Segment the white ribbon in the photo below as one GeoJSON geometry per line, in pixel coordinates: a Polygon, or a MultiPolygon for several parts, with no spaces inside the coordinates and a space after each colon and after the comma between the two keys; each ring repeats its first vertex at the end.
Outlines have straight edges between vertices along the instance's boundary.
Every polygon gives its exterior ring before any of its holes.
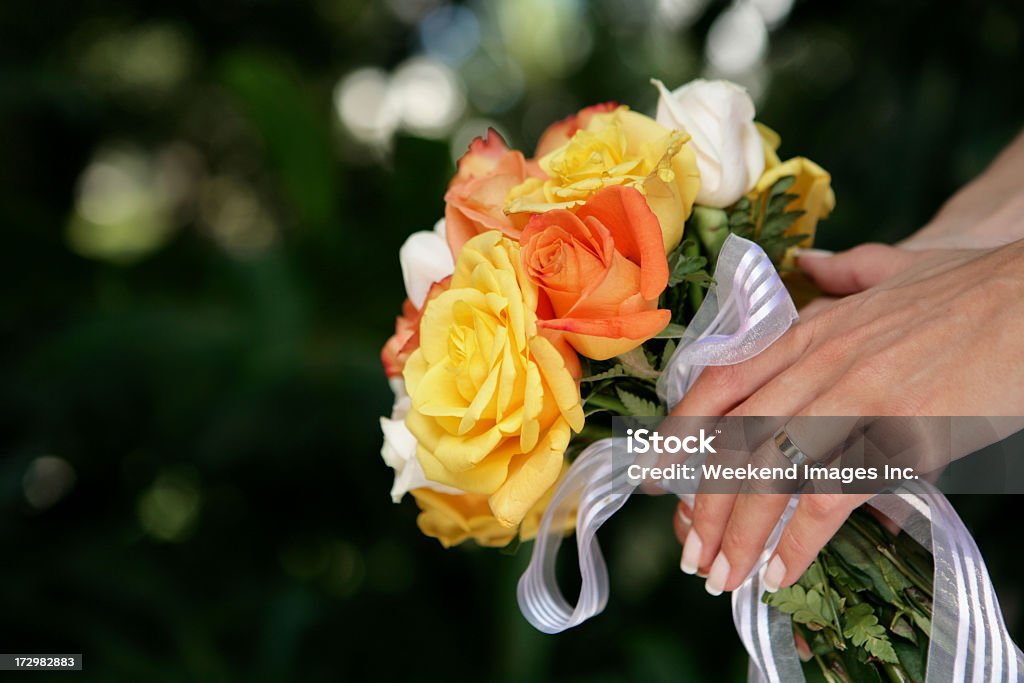
{"type": "MultiPolygon", "coordinates": [[[[897,493],[877,496],[868,503],[886,515],[933,554],[935,560],[933,618],[927,666],[927,683],[1002,681],[1014,683],[1024,675],[1024,656],[1009,636],[987,569],[972,537],[946,498],[929,484],[917,480],[897,493]]],[[[595,533],[626,501],[635,487],[624,474],[630,463],[612,457],[613,441],[606,438],[589,445],[572,464],[543,517],[530,562],[518,585],[518,601],[524,617],[540,631],[554,634],[579,624],[604,610],[609,592],[607,571],[595,533]],[[563,534],[552,526],[554,519],[562,519],[578,501],[576,540],[582,585],[577,603],[572,606],[563,595],[555,578],[555,561],[563,534]]],[[[781,336],[797,318],[795,308],[770,260],[756,244],[731,235],[722,247],[715,270],[716,283],[697,312],[658,383],[658,394],[669,405],[676,404],[705,366],[739,363],[758,354],[781,336]]],[[[761,602],[765,566],[797,501],[794,495],[751,574],[731,596],[735,626],[751,658],[749,680],[788,683],[805,680],[794,644],[791,617],[761,602]]],[[[698,481],[674,488],[680,498],[692,504],[698,481]]]]}

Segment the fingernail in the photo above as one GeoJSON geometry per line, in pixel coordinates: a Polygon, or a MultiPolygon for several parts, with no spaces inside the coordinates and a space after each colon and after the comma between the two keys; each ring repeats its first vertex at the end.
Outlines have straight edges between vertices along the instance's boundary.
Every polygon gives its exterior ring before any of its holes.
{"type": "Polygon", "coordinates": [[[688,574],[695,574],[698,570],[702,548],[702,541],[695,529],[691,528],[687,536],[682,553],[680,567],[682,571],[688,574]]]}
{"type": "Polygon", "coordinates": [[[794,256],[798,258],[800,257],[817,258],[830,257],[835,255],[835,252],[828,250],[812,248],[798,248],[794,250],[794,256]]]}
{"type": "Polygon", "coordinates": [[[714,596],[720,595],[723,591],[731,569],[729,561],[723,552],[719,552],[711,567],[708,577],[705,584],[705,588],[708,593],[714,596]]]}
{"type": "Polygon", "coordinates": [[[763,584],[766,591],[772,593],[777,592],[786,574],[786,567],[784,563],[778,555],[772,558],[767,567],[763,580],[763,584]]]}
{"type": "Polygon", "coordinates": [[[692,526],[692,520],[688,513],[688,508],[681,504],[678,506],[677,513],[679,518],[682,523],[687,526],[692,526]]]}

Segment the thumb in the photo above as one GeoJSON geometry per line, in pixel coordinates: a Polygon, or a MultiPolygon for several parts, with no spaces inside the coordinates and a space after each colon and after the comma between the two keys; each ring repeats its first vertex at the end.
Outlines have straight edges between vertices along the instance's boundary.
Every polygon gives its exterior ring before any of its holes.
{"type": "Polygon", "coordinates": [[[798,266],[813,279],[816,285],[826,293],[834,295],[844,295],[856,293],[874,286],[903,271],[915,261],[914,254],[906,250],[882,244],[871,243],[858,246],[847,251],[834,254],[817,250],[806,250],[797,255],[798,266]]]}

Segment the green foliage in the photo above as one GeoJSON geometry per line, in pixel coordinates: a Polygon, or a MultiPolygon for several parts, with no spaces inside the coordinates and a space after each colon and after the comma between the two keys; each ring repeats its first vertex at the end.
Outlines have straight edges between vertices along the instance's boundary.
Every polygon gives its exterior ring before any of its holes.
{"type": "MultiPolygon", "coordinates": [[[[570,62],[525,70],[506,46],[525,35],[506,15],[520,2],[427,3],[355,1],[194,3],[62,3],[56,12],[14,0],[1,4],[5,88],[0,99],[0,223],[4,231],[0,371],[4,455],[0,459],[0,539],[5,555],[0,641],[29,648],[58,647],[87,653],[82,681],[506,681],[745,681],[747,660],[725,603],[707,598],[700,583],[669,570],[678,559],[667,498],[630,501],[601,535],[615,588],[605,613],[556,637],[535,632],[519,615],[513,596],[529,547],[512,559],[468,544],[447,551],[417,530],[415,503],[392,504],[376,419],[392,408],[378,359],[404,295],[396,251],[411,231],[428,228],[440,214],[454,156],[466,138],[428,139],[400,130],[383,152],[354,143],[339,121],[333,89],[357,68],[372,67],[390,75],[407,59],[432,47],[413,15],[429,6],[475,13],[482,46],[457,77],[470,106],[455,129],[477,133],[480,120],[494,121],[528,156],[545,126],[587,104],[614,99],[651,114],[656,97],[645,77],[656,74],[672,88],[699,74],[706,29],[729,3],[713,3],[690,25],[670,26],[645,3],[545,3],[585,7],[575,43],[545,42],[570,62]],[[196,200],[177,213],[166,239],[128,266],[84,257],[69,249],[65,233],[85,169],[110,142],[131,144],[163,161],[185,160],[199,186],[166,183],[196,200]],[[192,532],[171,543],[148,535],[136,513],[168,471],[194,482],[200,500],[192,532]],[[234,252],[224,247],[209,209],[225,179],[250,191],[219,209],[243,235],[251,218],[263,216],[275,228],[265,247],[234,252]],[[37,509],[26,500],[26,471],[41,454],[60,457],[73,467],[77,483],[49,508],[37,509]],[[153,88],[144,79],[171,68],[162,53],[119,49],[134,37],[154,31],[185,45],[178,75],[153,88]],[[489,31],[487,14],[501,16],[503,32],[489,31]]],[[[1024,2],[944,4],[941,12],[919,3],[799,3],[773,32],[757,116],[782,133],[786,153],[808,155],[832,173],[840,204],[821,236],[829,249],[899,239],[925,223],[951,191],[978,173],[1021,128],[1024,89],[1005,86],[1024,66],[1024,2]]],[[[954,501],[981,547],[998,586],[1019,581],[1017,498],[977,496],[954,501]]],[[[685,229],[714,269],[715,243],[724,238],[720,214],[697,207],[685,229]]],[[[874,665],[837,655],[826,630],[809,633],[825,660],[857,681],[879,681],[874,665]]],[[[889,640],[911,680],[923,680],[923,651],[897,634],[889,640]]],[[[903,593],[919,642],[932,599],[916,585],[903,593]]],[[[684,282],[669,290],[689,317],[705,287],[684,282]]],[[[598,438],[610,410],[589,403],[584,438],[598,438]]],[[[619,377],[627,392],[655,401],[649,381],[619,377]]],[[[919,558],[895,539],[897,557],[920,578],[919,558]]],[[[613,367],[611,361],[587,365],[587,375],[613,367]]],[[[661,356],[669,339],[643,345],[661,356]]],[[[600,397],[621,403],[605,384],[600,397]]]]}
{"type": "MultiPolygon", "coordinates": [[[[592,415],[601,412],[622,416],[657,416],[666,414],[666,408],[656,397],[656,383],[662,369],[676,348],[675,339],[654,339],[641,346],[607,361],[585,361],[585,374],[580,384],[585,414],[592,415]]],[[[574,440],[584,438],[582,434],[574,440]]]]}
{"type": "Polygon", "coordinates": [[[628,416],[656,416],[665,414],[664,406],[650,400],[642,398],[619,387],[616,387],[616,392],[624,407],[628,416]]]}
{"type": "Polygon", "coordinates": [[[762,247],[774,264],[778,267],[788,249],[802,242],[808,236],[803,234],[787,235],[786,232],[805,211],[799,209],[787,210],[788,206],[800,196],[787,192],[795,182],[795,176],[783,176],[764,192],[752,200],[747,197],[743,197],[727,210],[728,220],[728,229],[739,236],[754,241],[762,247]]]}
{"type": "Polygon", "coordinates": [[[694,240],[687,239],[682,242],[679,247],[668,256],[669,275],[668,287],[674,287],[682,282],[701,284],[710,284],[711,279],[706,270],[708,259],[704,256],[690,252],[696,243],[694,240]]]}
{"type": "Polygon", "coordinates": [[[806,589],[799,583],[785,589],[781,589],[774,594],[768,594],[767,602],[793,617],[794,622],[808,626],[812,630],[820,630],[831,623],[831,607],[827,608],[821,592],[816,588],[806,589]]]}
{"type": "MultiPolygon", "coordinates": [[[[666,332],[673,335],[678,331],[680,336],[689,320],[699,307],[703,299],[705,290],[714,282],[708,271],[709,261],[705,251],[706,247],[702,241],[687,237],[667,256],[669,271],[668,285],[660,297],[659,306],[672,311],[672,321],[666,332]]],[[[691,231],[695,217],[691,217],[691,221],[687,223],[686,232],[691,231]]]]}
{"type": "Polygon", "coordinates": [[[840,682],[870,680],[923,681],[931,623],[930,588],[931,555],[906,535],[894,537],[866,512],[858,510],[852,515],[795,585],[763,596],[764,601],[789,615],[810,646],[818,669],[827,680],[840,682]],[[928,573],[927,582],[922,579],[922,571],[928,573]]]}
{"type": "Polygon", "coordinates": [[[870,604],[862,603],[845,610],[844,616],[844,625],[843,635],[851,640],[854,645],[865,649],[867,653],[883,662],[891,664],[899,662],[892,648],[885,628],[878,623],[878,619],[870,604]]]}

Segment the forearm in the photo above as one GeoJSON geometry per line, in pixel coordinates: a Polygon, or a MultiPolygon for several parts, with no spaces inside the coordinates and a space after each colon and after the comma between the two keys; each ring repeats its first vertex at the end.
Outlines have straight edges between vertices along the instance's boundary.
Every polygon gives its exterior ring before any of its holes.
{"type": "Polygon", "coordinates": [[[965,186],[948,200],[930,222],[900,245],[912,249],[939,248],[972,248],[995,247],[1024,237],[1024,131],[999,155],[981,175],[965,186]]]}

